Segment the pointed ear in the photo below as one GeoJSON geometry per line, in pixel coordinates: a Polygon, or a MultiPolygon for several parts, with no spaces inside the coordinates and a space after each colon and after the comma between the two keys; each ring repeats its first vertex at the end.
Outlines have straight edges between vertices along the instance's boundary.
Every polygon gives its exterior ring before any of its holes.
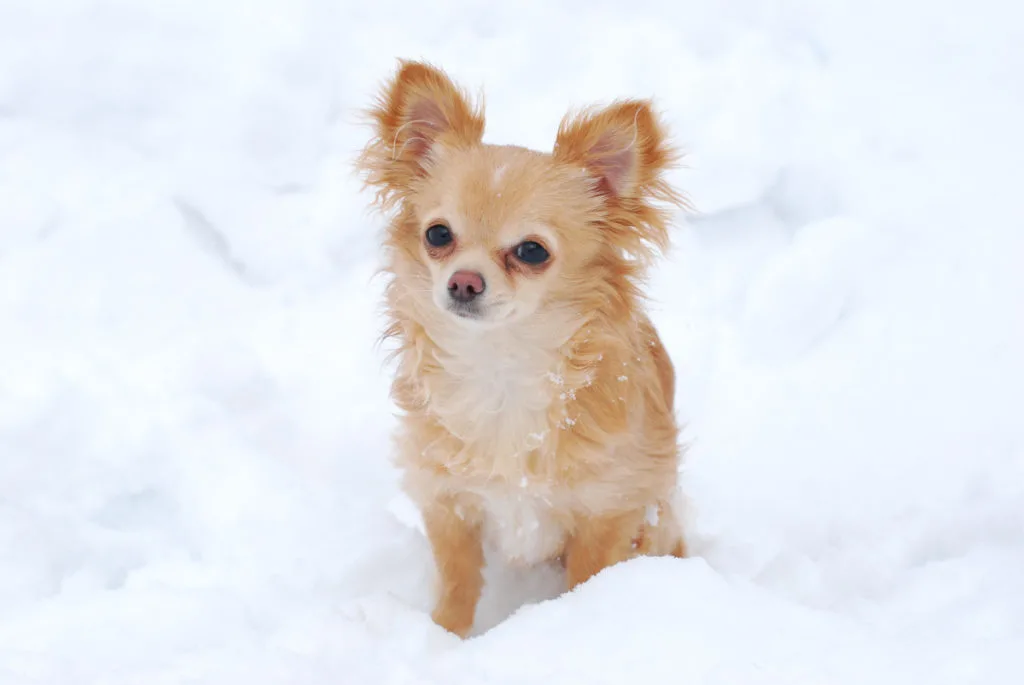
{"type": "Polygon", "coordinates": [[[554,152],[556,159],[581,165],[596,179],[598,191],[609,197],[620,199],[641,197],[648,194],[659,179],[661,173],[676,161],[677,155],[667,143],[665,134],[648,101],[640,100],[628,100],[615,103],[601,110],[591,110],[565,117],[560,125],[554,152]]]}
{"type": "Polygon", "coordinates": [[[553,154],[557,161],[582,167],[595,182],[595,192],[604,198],[607,215],[604,222],[604,232],[608,239],[633,256],[645,259],[653,255],[651,246],[664,250],[669,244],[668,226],[671,216],[668,206],[690,208],[686,198],[669,184],[664,174],[679,158],[677,151],[668,143],[664,130],[652,109],[650,102],[642,100],[618,101],[603,109],[586,111],[565,117],[560,125],[553,154]]]}
{"type": "Polygon", "coordinates": [[[456,86],[443,71],[422,62],[401,60],[395,76],[386,84],[374,105],[367,113],[375,129],[375,135],[361,155],[357,165],[365,174],[367,184],[377,188],[378,200],[386,204],[403,195],[416,180],[426,174],[440,147],[455,147],[476,144],[482,140],[484,125],[482,109],[474,109],[465,93],[456,86]]]}

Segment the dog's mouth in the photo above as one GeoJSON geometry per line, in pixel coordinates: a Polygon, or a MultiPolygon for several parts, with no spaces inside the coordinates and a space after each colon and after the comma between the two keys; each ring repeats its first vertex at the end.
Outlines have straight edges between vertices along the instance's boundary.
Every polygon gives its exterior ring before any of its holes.
{"type": "Polygon", "coordinates": [[[452,301],[447,304],[448,311],[463,319],[472,320],[481,320],[483,317],[483,309],[475,302],[464,303],[452,301]]]}

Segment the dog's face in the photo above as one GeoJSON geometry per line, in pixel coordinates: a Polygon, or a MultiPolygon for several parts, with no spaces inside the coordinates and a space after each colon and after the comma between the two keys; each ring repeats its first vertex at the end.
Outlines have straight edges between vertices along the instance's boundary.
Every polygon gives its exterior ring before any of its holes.
{"type": "Polygon", "coordinates": [[[518,148],[477,145],[467,148],[437,148],[428,170],[410,195],[411,217],[394,238],[402,242],[402,253],[414,261],[409,270],[429,279],[430,300],[437,308],[471,325],[493,325],[518,322],[537,316],[546,309],[571,306],[586,282],[582,277],[584,267],[603,245],[599,228],[588,222],[590,214],[599,210],[600,202],[591,191],[592,181],[579,170],[555,162],[549,156],[518,148]]]}
{"type": "Polygon", "coordinates": [[[633,100],[563,121],[553,154],[482,143],[483,118],[442,72],[419,63],[404,63],[373,112],[378,132],[360,160],[383,205],[400,207],[387,239],[395,257],[391,269],[418,310],[429,309],[465,326],[492,327],[539,319],[554,311],[572,314],[586,309],[595,298],[608,297],[608,278],[639,269],[636,259],[646,257],[650,244],[665,245],[663,214],[648,199],[679,200],[659,177],[673,156],[647,103],[633,100]]]}

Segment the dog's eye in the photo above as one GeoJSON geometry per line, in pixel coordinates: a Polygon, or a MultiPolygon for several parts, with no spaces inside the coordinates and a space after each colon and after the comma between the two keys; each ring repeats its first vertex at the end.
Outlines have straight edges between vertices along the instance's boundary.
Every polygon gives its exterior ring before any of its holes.
{"type": "Polygon", "coordinates": [[[450,229],[442,224],[436,224],[429,227],[426,232],[426,240],[431,246],[438,247],[443,247],[451,243],[453,239],[450,229]]]}
{"type": "Polygon", "coordinates": [[[523,262],[528,264],[537,265],[541,264],[548,260],[550,255],[546,249],[538,243],[533,241],[525,241],[517,246],[515,252],[517,258],[523,262]]]}

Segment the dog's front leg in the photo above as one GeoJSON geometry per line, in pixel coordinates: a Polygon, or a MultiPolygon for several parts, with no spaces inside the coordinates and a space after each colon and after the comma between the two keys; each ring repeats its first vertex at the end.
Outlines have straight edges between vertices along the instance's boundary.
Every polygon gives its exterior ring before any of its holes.
{"type": "Polygon", "coordinates": [[[643,520],[643,512],[628,512],[614,514],[579,517],[576,522],[574,531],[567,542],[565,553],[565,561],[568,589],[572,589],[607,567],[635,556],[634,538],[643,520]]]}
{"type": "Polygon", "coordinates": [[[424,508],[423,514],[426,531],[431,544],[440,580],[439,595],[432,616],[435,623],[461,637],[465,637],[473,625],[476,608],[483,585],[482,567],[484,562],[479,522],[464,515],[450,499],[441,499],[433,502],[424,508]]]}

